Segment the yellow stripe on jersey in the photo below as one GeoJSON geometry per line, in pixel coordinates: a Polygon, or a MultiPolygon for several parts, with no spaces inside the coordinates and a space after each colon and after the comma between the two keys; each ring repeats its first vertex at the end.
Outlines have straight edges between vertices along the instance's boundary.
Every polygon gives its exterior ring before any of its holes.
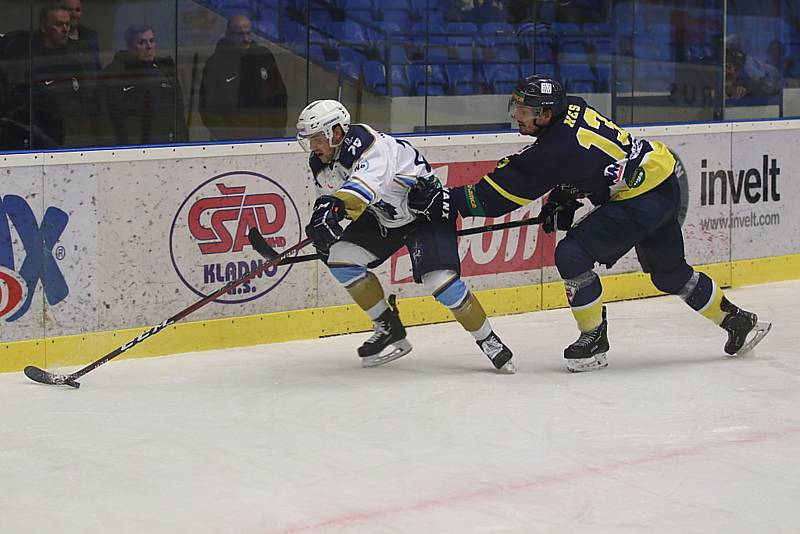
{"type": "Polygon", "coordinates": [[[352,176],[347,180],[355,182],[367,190],[371,194],[373,198],[377,197],[377,192],[368,184],[362,179],[356,176],[352,176]]]}
{"type": "Polygon", "coordinates": [[[487,175],[484,175],[482,179],[497,191],[500,195],[509,200],[521,206],[523,206],[533,201],[532,200],[517,196],[510,193],[501,187],[495,182],[487,175]]]}
{"type": "Polygon", "coordinates": [[[347,217],[354,221],[360,217],[369,205],[359,196],[355,193],[345,190],[340,189],[334,193],[334,196],[344,201],[347,217]]]}
{"type": "Polygon", "coordinates": [[[674,171],[676,160],[668,148],[663,143],[656,141],[650,141],[653,151],[645,155],[642,165],[634,171],[633,175],[626,180],[627,187],[621,189],[612,197],[611,201],[619,201],[633,198],[651,190],[666,180],[674,171]]]}

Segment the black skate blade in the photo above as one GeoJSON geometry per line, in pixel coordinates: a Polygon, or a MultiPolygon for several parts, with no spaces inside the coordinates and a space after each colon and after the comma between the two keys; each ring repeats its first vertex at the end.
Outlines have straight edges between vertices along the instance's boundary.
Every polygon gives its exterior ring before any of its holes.
{"type": "Polygon", "coordinates": [[[400,358],[412,350],[412,346],[405,338],[387,346],[381,353],[375,355],[362,357],[361,358],[362,367],[368,368],[380,366],[400,358]]]}
{"type": "Polygon", "coordinates": [[[52,385],[66,385],[76,389],[80,387],[80,384],[76,381],[69,378],[70,376],[51,373],[34,366],[26,366],[24,369],[24,374],[30,379],[41,384],[52,385]]]}
{"type": "Polygon", "coordinates": [[[748,339],[738,351],[728,357],[736,357],[744,355],[752,351],[769,332],[770,332],[772,324],[766,321],[758,321],[751,331],[748,339]]]}

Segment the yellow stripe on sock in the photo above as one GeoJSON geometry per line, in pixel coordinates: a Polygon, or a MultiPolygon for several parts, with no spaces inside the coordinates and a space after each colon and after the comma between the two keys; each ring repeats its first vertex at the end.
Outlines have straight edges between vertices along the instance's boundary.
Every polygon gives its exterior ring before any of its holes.
{"type": "Polygon", "coordinates": [[[470,293],[463,303],[457,308],[452,310],[454,316],[467,332],[474,332],[480,329],[485,322],[487,317],[485,312],[479,301],[470,293]]]}
{"type": "Polygon", "coordinates": [[[384,292],[378,279],[373,273],[368,271],[364,277],[346,289],[359,307],[366,311],[371,309],[377,304],[384,299],[384,292]]]}
{"type": "Polygon", "coordinates": [[[713,286],[712,294],[708,303],[698,312],[702,315],[712,321],[717,325],[721,324],[726,315],[726,314],[721,308],[721,303],[724,293],[717,284],[715,280],[711,279],[713,286]]]}
{"type": "Polygon", "coordinates": [[[572,313],[577,323],[578,329],[582,332],[588,332],[598,327],[602,322],[602,298],[598,297],[595,301],[584,306],[571,308],[572,313]]]}

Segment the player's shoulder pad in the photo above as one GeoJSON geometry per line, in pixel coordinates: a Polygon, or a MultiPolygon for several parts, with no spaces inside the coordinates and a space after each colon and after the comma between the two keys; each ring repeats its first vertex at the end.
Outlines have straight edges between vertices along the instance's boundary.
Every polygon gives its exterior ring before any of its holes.
{"type": "Polygon", "coordinates": [[[350,169],[355,161],[361,158],[363,154],[375,141],[375,137],[369,129],[359,124],[355,124],[350,126],[346,135],[342,142],[339,161],[345,168],[350,169]]]}
{"type": "Polygon", "coordinates": [[[565,98],[564,105],[565,103],[565,110],[570,104],[577,105],[584,108],[589,106],[585,99],[581,97],[573,95],[570,95],[565,98]]]}
{"type": "Polygon", "coordinates": [[[317,155],[312,152],[309,157],[309,165],[313,175],[316,178],[321,171],[322,171],[325,166],[321,161],[317,155]]]}
{"type": "Polygon", "coordinates": [[[525,156],[531,154],[536,147],[536,141],[523,147],[516,152],[503,158],[497,162],[496,169],[501,169],[516,162],[519,162],[521,158],[524,160],[525,156]]]}

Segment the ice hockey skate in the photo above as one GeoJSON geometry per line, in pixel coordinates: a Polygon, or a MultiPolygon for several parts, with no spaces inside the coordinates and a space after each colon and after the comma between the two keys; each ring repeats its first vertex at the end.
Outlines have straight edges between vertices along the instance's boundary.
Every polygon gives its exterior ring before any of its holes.
{"type": "Polygon", "coordinates": [[[487,337],[482,340],[476,342],[484,353],[490,360],[498,372],[505,374],[516,374],[516,367],[512,360],[513,355],[509,348],[504,344],[493,331],[487,337]]]}
{"type": "Polygon", "coordinates": [[[391,295],[388,299],[388,308],[374,321],[374,334],[359,347],[358,351],[363,367],[375,367],[383,365],[399,358],[411,351],[412,347],[406,338],[406,332],[400,320],[395,301],[395,296],[391,295]]]}
{"type": "Polygon", "coordinates": [[[772,326],[770,322],[760,321],[755,313],[745,311],[739,308],[723,297],[720,306],[727,314],[720,325],[728,334],[728,339],[724,347],[725,352],[732,357],[744,355],[752,350],[769,332],[772,326]]]}
{"type": "Polygon", "coordinates": [[[607,337],[607,330],[606,309],[604,305],[602,312],[602,321],[600,325],[594,329],[588,332],[582,332],[577,340],[564,350],[564,356],[567,360],[567,370],[571,372],[582,372],[591,371],[607,367],[606,353],[609,349],[609,345],[607,337]]]}

